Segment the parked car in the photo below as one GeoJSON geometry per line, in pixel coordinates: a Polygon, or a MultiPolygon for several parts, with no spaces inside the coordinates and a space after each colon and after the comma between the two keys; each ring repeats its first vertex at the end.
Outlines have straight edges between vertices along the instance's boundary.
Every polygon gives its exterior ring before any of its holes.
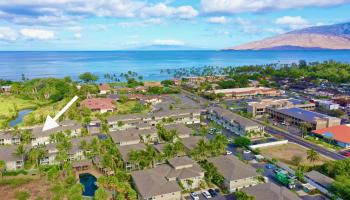
{"type": "Polygon", "coordinates": [[[277,173],[283,171],[281,170],[282,169],[276,168],[272,171],[277,174],[277,173]]]}
{"type": "Polygon", "coordinates": [[[350,152],[344,152],[343,155],[347,157],[350,157],[350,152]]]}
{"type": "Polygon", "coordinates": [[[207,191],[203,191],[205,192],[202,192],[203,196],[207,199],[208,199],[212,198],[211,194],[207,191]]]}
{"type": "Polygon", "coordinates": [[[275,169],[276,167],[272,164],[267,164],[266,167],[268,169],[275,169]]]}
{"type": "Polygon", "coordinates": [[[231,155],[232,153],[232,152],[227,150],[226,153],[226,155],[231,155]]]}
{"type": "Polygon", "coordinates": [[[215,190],[211,189],[208,190],[208,191],[212,197],[214,197],[218,195],[218,194],[215,190]]]}
{"type": "Polygon", "coordinates": [[[191,198],[194,200],[199,200],[199,195],[195,192],[194,192],[190,194],[191,198]]]}
{"type": "Polygon", "coordinates": [[[243,153],[246,154],[248,154],[252,152],[249,150],[244,150],[243,153]]]}

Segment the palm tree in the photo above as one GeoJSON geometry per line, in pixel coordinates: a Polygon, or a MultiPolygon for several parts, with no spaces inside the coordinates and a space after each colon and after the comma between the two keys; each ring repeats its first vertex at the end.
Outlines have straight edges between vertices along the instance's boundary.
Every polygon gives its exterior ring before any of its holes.
{"type": "Polygon", "coordinates": [[[6,164],[5,161],[1,160],[0,161],[0,168],[1,178],[3,178],[3,174],[6,168],[6,164]]]}
{"type": "Polygon", "coordinates": [[[307,160],[308,160],[313,163],[314,163],[319,160],[320,160],[320,155],[313,149],[309,149],[307,152],[307,160]]]}
{"type": "Polygon", "coordinates": [[[23,144],[19,144],[21,145],[17,146],[15,153],[15,155],[16,155],[22,158],[23,163],[24,162],[26,153],[26,150],[23,144]]]}
{"type": "Polygon", "coordinates": [[[96,190],[94,198],[96,200],[107,200],[108,196],[108,195],[107,191],[103,188],[100,187],[96,190]]]}
{"type": "Polygon", "coordinates": [[[312,128],[311,124],[304,122],[300,124],[301,133],[303,138],[306,137],[304,136],[308,134],[308,133],[312,128]]]}

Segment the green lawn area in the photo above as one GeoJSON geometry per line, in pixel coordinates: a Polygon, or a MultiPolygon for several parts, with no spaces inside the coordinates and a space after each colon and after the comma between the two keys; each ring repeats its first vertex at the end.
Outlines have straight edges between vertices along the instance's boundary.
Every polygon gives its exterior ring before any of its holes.
{"type": "Polygon", "coordinates": [[[317,141],[316,137],[310,136],[305,136],[305,139],[310,142],[318,145],[328,149],[338,151],[344,149],[339,146],[331,144],[322,140],[323,139],[318,139],[317,141]]]}
{"type": "MultiPolygon", "coordinates": [[[[126,114],[131,113],[133,112],[133,108],[140,102],[137,101],[128,101],[124,103],[117,102],[117,112],[119,113],[126,114]]],[[[141,113],[144,113],[145,114],[149,112],[151,110],[148,108],[144,108],[141,113]]]]}
{"type": "Polygon", "coordinates": [[[41,123],[43,123],[48,115],[49,115],[52,117],[54,117],[57,113],[61,109],[68,103],[69,99],[65,99],[58,102],[43,106],[37,109],[28,115],[24,117],[23,122],[18,125],[23,126],[27,126],[36,124],[41,123]]]}
{"type": "Polygon", "coordinates": [[[6,117],[11,117],[15,115],[15,106],[17,110],[20,110],[28,108],[34,108],[38,105],[36,103],[31,100],[26,100],[22,99],[12,96],[8,96],[0,95],[0,115],[6,117]]]}
{"type": "Polygon", "coordinates": [[[38,103],[34,101],[22,99],[14,96],[8,95],[0,95],[0,126],[2,126],[7,121],[16,117],[18,111],[25,109],[34,108],[38,107],[38,103]]]}

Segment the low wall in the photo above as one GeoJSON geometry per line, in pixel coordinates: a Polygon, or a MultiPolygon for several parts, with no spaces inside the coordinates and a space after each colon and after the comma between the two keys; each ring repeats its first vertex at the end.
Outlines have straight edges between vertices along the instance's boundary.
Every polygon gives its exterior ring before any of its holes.
{"type": "Polygon", "coordinates": [[[277,141],[265,143],[254,145],[250,145],[249,147],[250,149],[254,149],[266,147],[281,145],[289,143],[288,142],[288,140],[280,140],[282,141],[277,141]]]}

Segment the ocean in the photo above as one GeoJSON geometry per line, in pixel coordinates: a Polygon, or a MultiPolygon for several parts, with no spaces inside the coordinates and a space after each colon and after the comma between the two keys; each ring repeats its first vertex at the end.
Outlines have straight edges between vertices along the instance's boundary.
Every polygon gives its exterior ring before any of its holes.
{"type": "Polygon", "coordinates": [[[272,51],[71,51],[60,51],[20,52],[0,52],[0,79],[13,80],[20,80],[23,73],[26,78],[53,77],[61,77],[70,76],[76,80],[80,73],[91,72],[97,75],[102,79],[104,74],[118,74],[129,71],[133,71],[143,76],[145,80],[163,80],[169,78],[169,75],[160,73],[161,69],[173,69],[191,67],[216,66],[222,67],[227,66],[234,66],[277,63],[286,64],[297,62],[302,59],[308,62],[332,60],[350,63],[350,51],[343,50],[331,51],[324,50],[290,51],[277,51],[272,51]]]}

